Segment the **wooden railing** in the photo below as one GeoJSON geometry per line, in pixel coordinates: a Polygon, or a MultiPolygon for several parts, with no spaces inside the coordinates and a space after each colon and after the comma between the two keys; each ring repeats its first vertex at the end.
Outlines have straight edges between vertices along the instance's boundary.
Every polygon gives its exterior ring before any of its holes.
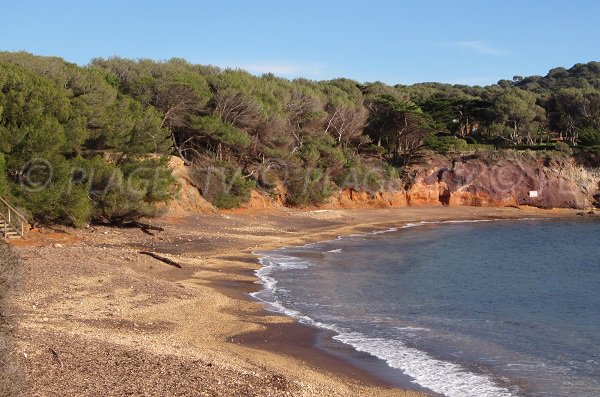
{"type": "Polygon", "coordinates": [[[2,230],[5,237],[9,231],[13,231],[17,233],[20,237],[24,238],[24,234],[25,228],[28,223],[27,219],[11,206],[7,201],[0,197],[0,216],[4,221],[4,230],[2,230]]]}

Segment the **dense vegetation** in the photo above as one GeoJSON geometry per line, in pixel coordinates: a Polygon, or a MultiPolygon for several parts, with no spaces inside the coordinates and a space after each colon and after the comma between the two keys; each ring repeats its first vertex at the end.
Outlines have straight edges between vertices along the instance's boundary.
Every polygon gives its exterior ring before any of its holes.
{"type": "Polygon", "coordinates": [[[591,152],[600,152],[600,63],[596,62],[551,70],[546,77],[515,77],[484,88],[434,83],[389,86],[382,83],[360,83],[346,79],[323,81],[281,79],[269,74],[258,77],[242,71],[190,64],[178,58],[163,62],[115,58],[94,60],[83,68],[57,58],[39,57],[24,53],[0,53],[0,194],[9,196],[38,220],[82,225],[89,221],[120,222],[155,213],[155,203],[169,199],[174,193],[166,162],[169,154],[178,155],[188,164],[204,196],[221,208],[235,207],[245,202],[254,187],[269,193],[284,189],[289,205],[304,205],[323,202],[341,186],[373,191],[398,185],[403,167],[417,160],[428,150],[441,153],[464,152],[485,147],[545,148],[584,145],[591,152]]]}

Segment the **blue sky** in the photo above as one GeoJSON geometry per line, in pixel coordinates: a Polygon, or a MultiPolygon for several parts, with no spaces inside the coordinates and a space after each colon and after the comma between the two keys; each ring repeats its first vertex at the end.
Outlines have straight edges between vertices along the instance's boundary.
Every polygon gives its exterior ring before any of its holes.
{"type": "Polygon", "coordinates": [[[272,72],[283,77],[304,77],[317,80],[346,76],[360,81],[383,81],[390,84],[435,81],[464,84],[487,84],[516,75],[546,74],[549,68],[600,59],[600,0],[520,0],[448,0],[414,1],[390,0],[260,0],[250,1],[218,0],[210,1],[144,0],[52,1],[0,0],[0,50],[24,50],[43,55],[56,55],[83,65],[95,57],[121,56],[131,58],[167,59],[178,56],[195,63],[244,68],[254,73],[272,72]]]}

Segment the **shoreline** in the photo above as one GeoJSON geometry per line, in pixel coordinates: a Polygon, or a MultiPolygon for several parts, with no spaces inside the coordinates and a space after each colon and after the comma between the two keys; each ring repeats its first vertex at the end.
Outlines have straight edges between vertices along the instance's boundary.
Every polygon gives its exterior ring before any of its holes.
{"type": "Polygon", "coordinates": [[[486,218],[509,219],[528,217],[573,217],[577,211],[475,207],[416,207],[395,209],[238,212],[209,216],[161,219],[156,222],[168,228],[167,232],[148,237],[139,231],[98,227],[93,230],[70,230],[66,233],[42,233],[16,246],[26,265],[27,284],[12,301],[22,320],[16,333],[20,362],[32,391],[46,396],[59,386],[73,395],[85,395],[91,382],[100,390],[108,387],[96,373],[90,373],[90,356],[97,362],[97,372],[108,371],[120,384],[110,383],[110,392],[115,393],[127,382],[144,387],[151,383],[157,394],[193,395],[194,386],[220,395],[227,394],[255,395],[246,390],[250,385],[262,395],[354,395],[358,392],[375,396],[418,396],[419,392],[403,390],[341,358],[325,352],[316,355],[318,330],[307,331],[308,327],[282,314],[273,314],[246,293],[261,288],[254,273],[260,266],[252,252],[321,241],[353,233],[384,229],[410,222],[486,218]],[[190,372],[199,371],[198,367],[170,375],[179,384],[162,390],[154,383],[165,380],[151,371],[134,379],[107,357],[96,357],[98,351],[104,351],[108,345],[115,351],[140,351],[145,363],[161,362],[160,368],[186,367],[191,359],[205,364],[201,373],[190,378],[190,372]],[[183,264],[183,269],[173,268],[137,253],[142,247],[183,264]],[[57,353],[62,366],[57,366],[47,346],[57,353]],[[69,347],[66,340],[78,341],[69,347]],[[65,276],[71,284],[64,286],[65,276]],[[62,368],[70,368],[68,375],[62,368]]]}
{"type": "MultiPolygon", "coordinates": [[[[273,303],[259,299],[247,291],[246,297],[257,301],[265,306],[265,311],[272,312],[292,319],[298,328],[307,328],[317,335],[311,346],[302,346],[306,348],[311,348],[334,357],[346,364],[367,374],[381,384],[387,386],[424,393],[430,396],[438,396],[434,392],[416,383],[413,378],[407,375],[400,369],[389,366],[385,361],[370,354],[358,351],[349,344],[333,339],[338,333],[332,330],[305,323],[293,316],[284,312],[283,309],[276,308],[268,309],[273,303]],[[336,345],[337,349],[345,350],[345,353],[334,354],[331,347],[327,348],[320,345],[326,340],[331,345],[336,345]],[[363,356],[360,360],[350,358],[348,352],[363,356]],[[386,374],[381,376],[380,372],[386,374]],[[361,361],[371,361],[367,363],[361,361]]],[[[332,239],[331,238],[315,241],[311,239],[298,244],[288,245],[261,251],[272,252],[281,249],[299,247],[342,239],[351,235],[355,236],[362,234],[368,235],[385,233],[420,225],[439,225],[455,223],[490,222],[506,220],[510,221],[542,219],[571,218],[577,214],[569,210],[565,213],[551,213],[550,217],[546,212],[540,214],[534,209],[527,217],[509,216],[488,216],[481,218],[458,219],[454,218],[440,219],[418,219],[414,225],[410,222],[406,222],[397,224],[395,221],[371,224],[367,226],[361,225],[358,232],[351,230],[332,239]]],[[[295,349],[290,349],[292,345],[289,340],[277,340],[278,344],[275,348],[270,342],[272,330],[268,330],[251,335],[248,339],[242,335],[241,342],[256,347],[284,352],[295,351],[295,356],[306,356],[295,349]]],[[[267,267],[259,261],[267,256],[258,252],[252,252],[263,269],[267,267]]],[[[257,292],[266,290],[263,279],[254,271],[257,279],[256,284],[263,286],[257,292]]],[[[294,324],[288,326],[293,329],[294,324]]],[[[289,333],[294,334],[294,330],[289,333]]]]}
{"type": "Polygon", "coordinates": [[[389,376],[382,376],[369,370],[356,361],[348,360],[344,354],[335,354],[331,348],[322,347],[323,341],[334,346],[336,350],[346,350],[370,358],[382,368],[395,372],[393,368],[389,367],[381,360],[364,353],[358,352],[348,345],[332,338],[336,334],[334,331],[322,329],[313,325],[301,323],[296,319],[278,311],[267,309],[267,303],[252,296],[251,293],[262,290],[262,285],[257,283],[258,279],[254,282],[240,285],[229,285],[215,281],[211,287],[233,298],[261,304],[263,312],[265,329],[253,331],[233,336],[231,342],[258,349],[274,352],[280,355],[295,357],[323,371],[345,378],[353,379],[363,384],[386,388],[390,388],[427,393],[426,390],[411,382],[411,379],[407,376],[399,380],[389,376]],[[289,321],[278,323],[272,323],[267,319],[271,316],[280,316],[289,321]]]}

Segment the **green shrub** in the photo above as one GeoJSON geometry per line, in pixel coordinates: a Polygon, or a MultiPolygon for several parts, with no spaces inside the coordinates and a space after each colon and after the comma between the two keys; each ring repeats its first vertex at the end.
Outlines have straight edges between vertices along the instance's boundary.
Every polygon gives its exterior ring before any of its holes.
{"type": "Polygon", "coordinates": [[[467,150],[468,146],[467,142],[463,139],[458,138],[453,136],[440,136],[430,135],[425,139],[424,143],[425,147],[437,153],[444,154],[454,152],[463,152],[467,150]]]}
{"type": "Polygon", "coordinates": [[[61,184],[53,184],[38,192],[27,194],[27,199],[22,205],[26,208],[33,218],[39,221],[47,223],[61,223],[77,227],[81,227],[89,223],[93,212],[93,206],[91,200],[89,199],[87,189],[83,186],[75,186],[71,187],[61,184]]]}
{"type": "Polygon", "coordinates": [[[589,147],[589,149],[593,154],[600,155],[600,145],[597,145],[589,147]]]}
{"type": "Polygon", "coordinates": [[[27,209],[33,218],[39,221],[49,223],[56,222],[81,227],[93,220],[101,222],[121,223],[157,214],[157,203],[168,200],[173,194],[174,180],[164,161],[159,159],[139,160],[125,160],[118,166],[98,156],[90,159],[77,158],[72,161],[58,158],[51,162],[52,172],[48,173],[43,169],[28,173],[28,182],[16,184],[13,189],[17,204],[27,209]]]}
{"type": "Polygon", "coordinates": [[[6,169],[5,159],[4,155],[0,152],[0,196],[2,196],[6,195],[7,191],[6,169]]]}
{"type": "Polygon", "coordinates": [[[579,140],[582,145],[591,147],[600,145],[600,130],[592,128],[585,128],[579,131],[579,140]]]}
{"type": "Polygon", "coordinates": [[[267,191],[271,193],[278,185],[278,179],[277,170],[269,168],[266,164],[261,164],[256,168],[257,181],[257,185],[262,189],[267,191]]]}
{"type": "Polygon", "coordinates": [[[465,151],[475,152],[479,152],[477,153],[484,152],[493,152],[497,149],[494,145],[488,144],[472,143],[468,143],[467,146],[467,150],[465,151]]]}
{"type": "Polygon", "coordinates": [[[567,143],[563,142],[556,142],[555,145],[556,150],[563,153],[570,155],[574,154],[572,149],[567,143]]]}
{"type": "Polygon", "coordinates": [[[381,156],[385,154],[386,152],[386,148],[383,146],[379,146],[375,144],[369,144],[365,150],[364,149],[365,153],[368,153],[381,156]]]}
{"type": "Polygon", "coordinates": [[[252,179],[245,177],[239,168],[225,162],[205,167],[196,167],[191,170],[191,175],[195,182],[200,188],[202,196],[218,208],[227,209],[236,208],[248,203],[252,189],[256,187],[256,182],[252,179]]]}
{"type": "Polygon", "coordinates": [[[223,209],[228,209],[237,208],[244,204],[248,200],[230,193],[224,193],[219,195],[213,200],[213,204],[218,208],[223,209]]]}
{"type": "Polygon", "coordinates": [[[109,162],[102,158],[96,157],[83,164],[87,169],[87,176],[85,180],[88,184],[90,195],[94,203],[93,219],[100,222],[121,223],[138,219],[142,217],[149,217],[158,215],[157,204],[171,199],[174,194],[174,180],[166,164],[166,159],[126,159],[117,165],[109,162]]]}
{"type": "Polygon", "coordinates": [[[557,145],[552,143],[547,143],[549,144],[527,145],[524,144],[520,145],[513,145],[499,146],[499,148],[507,150],[508,149],[510,149],[520,151],[528,151],[526,150],[535,151],[553,151],[557,150],[557,145]]]}
{"type": "Polygon", "coordinates": [[[336,185],[343,189],[347,188],[359,191],[365,191],[373,193],[381,190],[383,186],[384,170],[376,167],[367,166],[358,160],[360,159],[354,159],[354,161],[349,161],[341,172],[337,173],[333,178],[336,185]]]}
{"type": "Polygon", "coordinates": [[[21,168],[21,178],[11,184],[11,195],[14,201],[14,205],[25,208],[34,220],[47,223],[61,223],[73,226],[81,226],[89,222],[92,211],[92,202],[85,187],[71,183],[70,174],[71,163],[62,156],[54,156],[43,160],[36,160],[25,163],[21,168]]]}
{"type": "Polygon", "coordinates": [[[288,204],[295,206],[304,206],[314,204],[323,204],[338,188],[329,178],[329,176],[324,169],[314,168],[315,169],[299,170],[294,171],[285,182],[288,193],[286,200],[288,204]]]}
{"type": "Polygon", "coordinates": [[[227,145],[245,147],[249,146],[251,141],[249,135],[243,130],[223,121],[218,116],[213,115],[209,116],[196,117],[194,120],[194,127],[205,134],[213,140],[227,145]]]}

